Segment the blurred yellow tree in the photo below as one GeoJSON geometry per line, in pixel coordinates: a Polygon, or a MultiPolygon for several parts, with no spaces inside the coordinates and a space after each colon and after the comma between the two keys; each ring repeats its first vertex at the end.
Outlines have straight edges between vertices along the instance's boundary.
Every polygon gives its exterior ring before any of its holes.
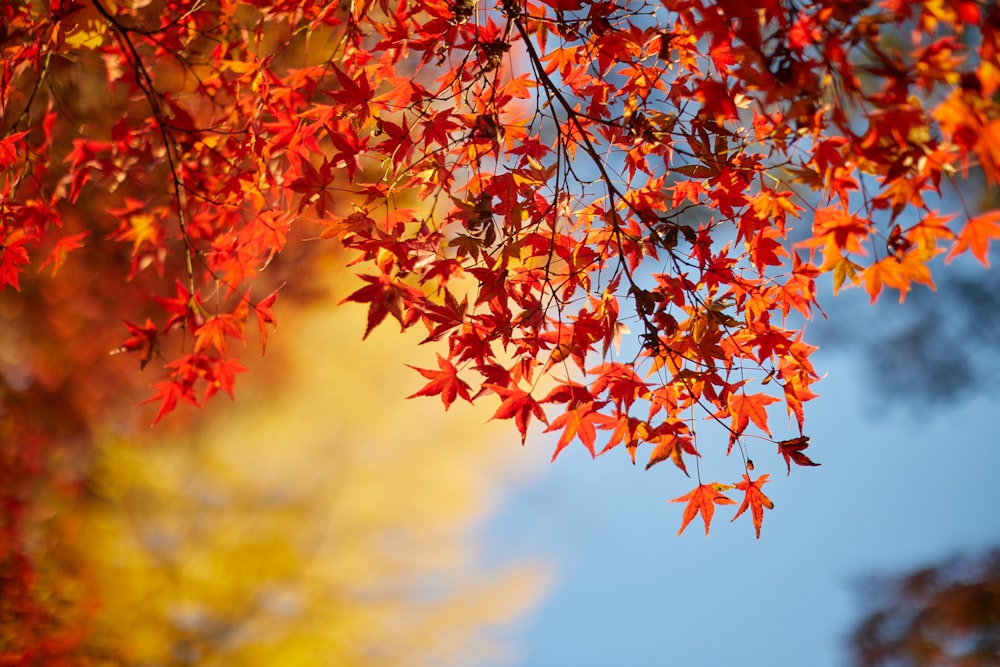
{"type": "Polygon", "coordinates": [[[273,337],[267,354],[233,405],[219,406],[185,435],[154,435],[143,445],[111,438],[99,448],[91,485],[93,502],[76,527],[88,596],[101,604],[85,651],[95,658],[132,665],[473,665],[506,660],[503,642],[489,631],[510,623],[530,609],[544,587],[544,567],[522,562],[483,569],[470,531],[489,514],[501,486],[526,470],[518,448],[475,446],[469,434],[497,433],[480,425],[489,415],[471,409],[449,417],[403,398],[408,389],[387,380],[414,350],[389,331],[361,345],[353,315],[322,299],[300,312],[285,313],[281,326],[295,335],[273,337]]]}

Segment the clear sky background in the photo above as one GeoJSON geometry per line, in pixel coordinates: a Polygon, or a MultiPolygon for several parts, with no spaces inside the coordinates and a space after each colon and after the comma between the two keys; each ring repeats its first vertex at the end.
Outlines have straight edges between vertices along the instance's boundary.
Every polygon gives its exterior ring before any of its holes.
{"type": "MultiPolygon", "coordinates": [[[[708,665],[833,667],[848,664],[845,637],[864,611],[854,585],[869,574],[898,574],[961,552],[977,553],[1000,543],[1000,440],[996,428],[996,381],[957,402],[925,406],[906,396],[880,398],[859,348],[827,344],[813,357],[819,374],[829,374],[818,386],[820,397],[807,406],[807,430],[813,441],[807,454],[823,465],[815,468],[794,467],[789,477],[780,458],[756,446],[757,472],[770,472],[773,480],[765,488],[777,507],[766,513],[759,542],[748,519],[728,523],[735,507],[719,507],[708,538],[698,517],[683,535],[676,537],[683,506],[667,502],[695,485],[667,463],[644,472],[642,464],[632,467],[625,451],[615,451],[595,461],[575,442],[537,479],[513,491],[485,537],[493,554],[546,555],[554,561],[556,577],[548,598],[522,625],[519,637],[522,667],[708,665]]],[[[839,295],[837,318],[857,318],[858,326],[870,326],[871,317],[860,317],[868,299],[859,289],[839,295]]],[[[553,441],[540,437],[528,443],[524,456],[548,460],[553,441]]],[[[892,323],[902,309],[889,294],[877,311],[879,320],[892,323]]],[[[820,321],[809,325],[814,338],[835,335],[833,326],[820,321]]],[[[972,361],[990,357],[986,350],[971,350],[972,361]]],[[[953,298],[946,290],[935,296],[953,298]]]]}

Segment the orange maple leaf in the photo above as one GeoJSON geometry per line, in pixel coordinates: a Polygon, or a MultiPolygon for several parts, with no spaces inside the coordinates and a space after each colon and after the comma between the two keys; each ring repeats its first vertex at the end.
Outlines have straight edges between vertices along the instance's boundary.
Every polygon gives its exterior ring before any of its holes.
{"type": "Polygon", "coordinates": [[[764,393],[748,394],[739,392],[731,394],[728,401],[729,405],[729,412],[732,417],[732,429],[734,433],[741,434],[745,431],[751,421],[759,428],[770,436],[766,409],[767,405],[777,402],[779,399],[764,393]]]}
{"type": "Polygon", "coordinates": [[[735,504],[735,502],[720,492],[734,487],[717,483],[710,484],[702,484],[683,496],[673,499],[669,502],[687,502],[684,512],[681,526],[677,534],[681,535],[696,515],[700,513],[704,522],[706,535],[708,535],[711,521],[715,510],[715,504],[724,505],[735,504]]]}
{"type": "Polygon", "coordinates": [[[640,441],[649,435],[648,424],[636,418],[631,417],[626,414],[621,414],[615,421],[604,428],[612,431],[604,448],[599,454],[604,454],[623,442],[629,454],[633,465],[635,464],[635,453],[640,441]]]}
{"type": "Polygon", "coordinates": [[[596,456],[595,444],[596,436],[596,428],[606,428],[617,421],[612,417],[599,411],[606,403],[595,403],[590,401],[568,409],[551,422],[544,432],[549,432],[562,429],[562,433],[557,443],[556,449],[552,457],[552,462],[556,459],[561,451],[577,436],[592,456],[596,456]]]}
{"type": "Polygon", "coordinates": [[[904,302],[906,295],[910,290],[913,282],[926,285],[932,290],[936,289],[927,260],[937,254],[932,248],[921,248],[905,253],[900,259],[895,255],[890,255],[864,269],[863,274],[866,289],[869,294],[871,303],[875,303],[884,285],[900,291],[900,303],[904,302]]]}
{"type": "Polygon", "coordinates": [[[732,520],[734,521],[746,510],[750,508],[757,539],[759,539],[764,509],[773,509],[774,503],[761,491],[761,486],[768,482],[769,474],[763,474],[755,480],[751,480],[749,476],[744,473],[742,481],[737,483],[734,487],[745,492],[743,501],[732,520]]]}
{"type": "Polygon", "coordinates": [[[946,262],[950,262],[953,258],[968,249],[982,265],[989,268],[988,253],[990,239],[1000,238],[1000,210],[995,210],[970,218],[959,234],[955,244],[946,257],[946,262]]]}
{"type": "Polygon", "coordinates": [[[669,458],[685,475],[689,476],[682,454],[686,453],[696,456],[700,456],[688,436],[669,433],[658,435],[654,433],[650,435],[650,442],[656,442],[646,465],[646,470],[655,465],[669,458]]]}
{"type": "Polygon", "coordinates": [[[230,337],[239,340],[244,340],[244,320],[234,313],[225,313],[211,317],[195,330],[195,343],[194,350],[196,354],[211,346],[224,356],[227,352],[227,342],[230,337]]]}

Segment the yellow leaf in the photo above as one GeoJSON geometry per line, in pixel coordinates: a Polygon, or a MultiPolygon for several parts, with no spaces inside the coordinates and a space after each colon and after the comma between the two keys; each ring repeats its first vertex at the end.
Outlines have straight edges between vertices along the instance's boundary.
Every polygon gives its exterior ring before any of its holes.
{"type": "Polygon", "coordinates": [[[846,257],[842,257],[834,264],[833,271],[833,291],[835,296],[841,288],[846,279],[850,280],[851,284],[855,285],[859,284],[859,280],[857,272],[863,268],[846,257]]]}
{"type": "Polygon", "coordinates": [[[85,22],[84,26],[77,25],[68,33],[64,37],[65,44],[76,49],[86,49],[91,50],[100,47],[104,42],[105,31],[101,29],[101,23],[95,20],[85,22]]]}

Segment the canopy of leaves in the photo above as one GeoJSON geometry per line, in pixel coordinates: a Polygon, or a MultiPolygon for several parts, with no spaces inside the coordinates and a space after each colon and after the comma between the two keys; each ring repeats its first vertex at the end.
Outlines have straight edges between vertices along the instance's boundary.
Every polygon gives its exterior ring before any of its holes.
{"type": "Polygon", "coordinates": [[[416,369],[429,381],[414,395],[495,403],[495,419],[512,419],[523,442],[534,424],[560,433],[556,454],[579,440],[590,453],[650,448],[649,466],[669,459],[682,471],[693,460],[698,489],[743,488],[758,532],[765,498],[747,475],[753,443],[797,443],[795,450],[778,447],[784,461],[807,465],[804,409],[818,379],[803,325],[817,310],[817,278],[829,273],[834,287],[861,286],[874,301],[891,288],[903,299],[915,283],[933,287],[929,261],[967,253],[985,264],[990,241],[1000,235],[997,211],[940,210],[942,188],[975,168],[992,185],[1000,178],[1000,6],[963,0],[814,0],[671,0],[620,3],[609,0],[360,0],[344,5],[317,0],[188,1],[30,0],[0,4],[0,288],[22,290],[33,268],[64,272],[80,248],[99,243],[124,264],[116,288],[129,296],[107,310],[103,325],[127,327],[117,348],[154,370],[154,422],[184,404],[201,405],[217,392],[232,394],[242,366],[233,349],[255,328],[266,342],[279,292],[262,275],[294,234],[340,241],[363,283],[344,299],[368,310],[363,335],[388,322],[419,330],[440,354],[438,369],[416,369]],[[735,450],[738,482],[701,482],[700,461],[735,450]],[[779,411],[792,425],[776,433],[779,411]]]}

